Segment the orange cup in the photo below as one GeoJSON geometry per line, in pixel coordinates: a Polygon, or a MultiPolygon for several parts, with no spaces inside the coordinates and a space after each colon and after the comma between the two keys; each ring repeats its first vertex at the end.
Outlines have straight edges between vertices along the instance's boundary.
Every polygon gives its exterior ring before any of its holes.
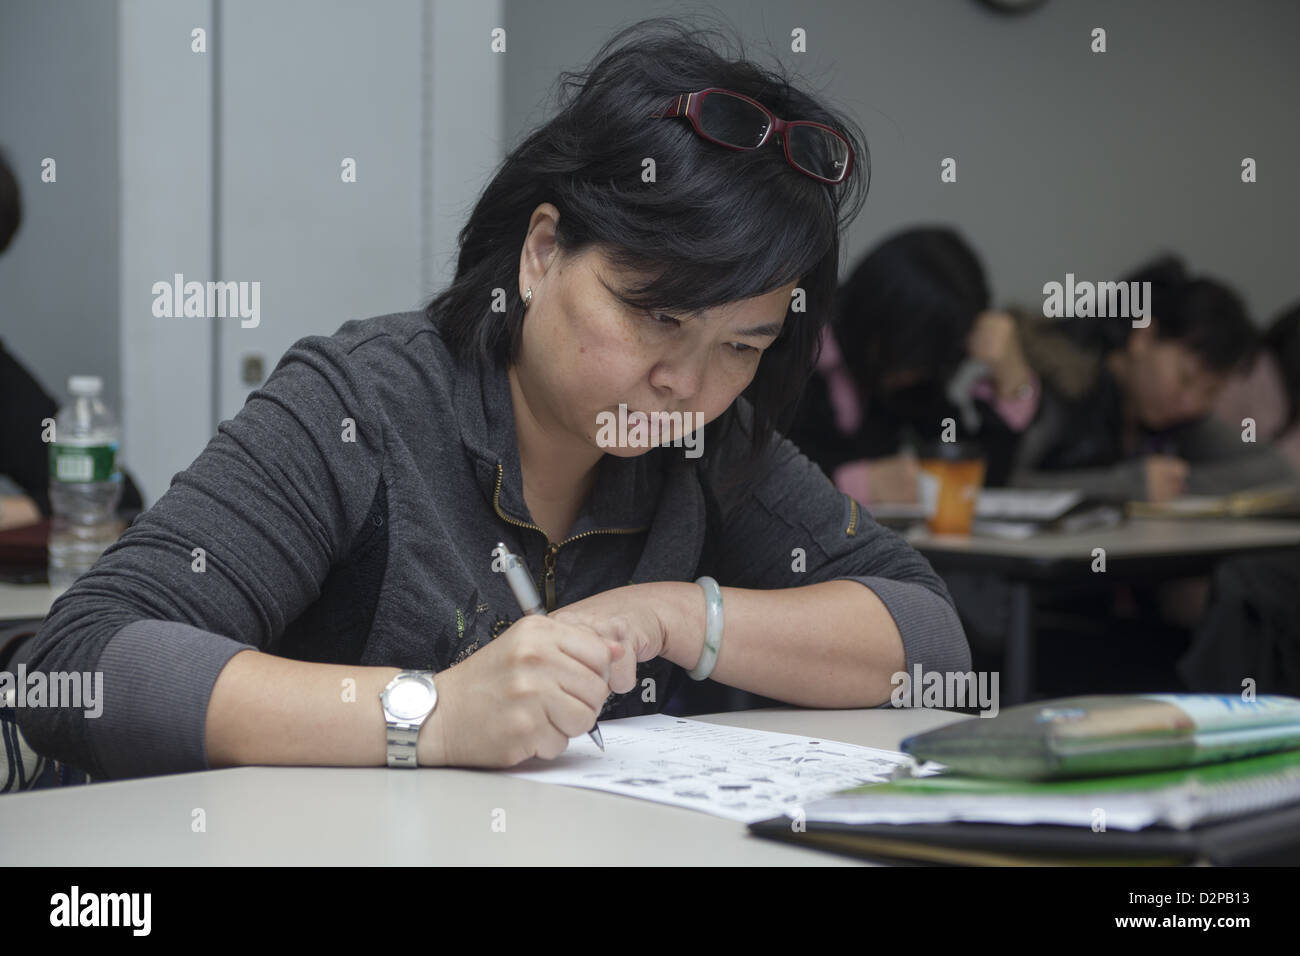
{"type": "Polygon", "coordinates": [[[970,534],[978,496],[985,477],[986,463],[977,445],[952,442],[940,444],[927,450],[928,454],[919,459],[920,477],[919,497],[926,512],[929,530],[936,534],[970,534]]]}

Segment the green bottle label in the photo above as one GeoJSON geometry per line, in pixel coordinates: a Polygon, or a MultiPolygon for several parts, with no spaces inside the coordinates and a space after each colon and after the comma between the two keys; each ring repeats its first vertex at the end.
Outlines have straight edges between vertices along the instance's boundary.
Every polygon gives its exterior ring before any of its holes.
{"type": "Polygon", "coordinates": [[[118,447],[117,443],[87,446],[61,444],[56,442],[50,444],[50,473],[52,480],[78,483],[117,480],[116,455],[118,447]]]}

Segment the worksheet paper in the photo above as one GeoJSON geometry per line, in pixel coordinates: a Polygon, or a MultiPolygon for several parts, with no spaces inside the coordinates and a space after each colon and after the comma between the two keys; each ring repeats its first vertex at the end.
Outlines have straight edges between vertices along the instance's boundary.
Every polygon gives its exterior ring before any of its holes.
{"type": "Polygon", "coordinates": [[[606,750],[602,753],[588,735],[571,739],[565,752],[552,761],[535,758],[505,772],[525,779],[601,790],[697,810],[745,823],[779,816],[804,803],[852,786],[889,780],[899,766],[912,765],[912,759],[905,754],[822,739],[731,727],[663,715],[649,715],[601,722],[600,727],[606,750]]]}

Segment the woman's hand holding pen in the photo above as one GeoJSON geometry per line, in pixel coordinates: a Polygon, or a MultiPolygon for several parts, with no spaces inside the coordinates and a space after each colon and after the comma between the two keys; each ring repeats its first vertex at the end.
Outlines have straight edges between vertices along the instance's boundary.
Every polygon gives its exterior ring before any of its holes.
{"type": "Polygon", "coordinates": [[[706,604],[701,588],[693,582],[667,581],[635,584],[604,591],[565,606],[551,615],[581,615],[595,626],[615,629],[616,633],[624,634],[635,650],[635,660],[630,662],[635,682],[635,663],[662,657],[690,670],[698,663],[702,651],[706,625],[706,604]]]}
{"type": "Polygon", "coordinates": [[[565,608],[548,615],[523,616],[491,642],[459,664],[435,675],[439,703],[421,733],[418,743],[420,765],[509,767],[535,756],[552,760],[566,749],[569,739],[590,731],[611,690],[620,694],[635,687],[634,628],[622,616],[605,618],[565,608]]]}
{"type": "Polygon", "coordinates": [[[619,636],[628,641],[634,652],[625,663],[635,684],[635,664],[664,655],[668,634],[665,612],[670,609],[664,601],[660,583],[630,585],[607,590],[564,606],[550,614],[575,623],[583,623],[604,633],[619,636]]]}

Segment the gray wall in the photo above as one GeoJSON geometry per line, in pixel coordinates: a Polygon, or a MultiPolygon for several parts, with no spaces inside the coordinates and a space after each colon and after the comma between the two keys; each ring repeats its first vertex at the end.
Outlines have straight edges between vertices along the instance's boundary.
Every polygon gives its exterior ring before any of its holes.
{"type": "MultiPolygon", "coordinates": [[[[1077,278],[1110,279],[1164,246],[1184,254],[1191,266],[1234,282],[1261,323],[1300,296],[1291,231],[1300,212],[1300,186],[1292,172],[1300,147],[1295,98],[1300,88],[1300,5],[1288,0],[1049,0],[1040,10],[1018,17],[999,15],[970,0],[834,0],[806,4],[787,0],[729,0],[709,7],[739,26],[748,47],[769,39],[777,58],[826,90],[865,129],[874,164],[870,198],[847,238],[846,272],[876,241],[902,226],[923,222],[954,223],[982,254],[997,298],[1041,306],[1043,283],[1075,273],[1077,278]],[[958,182],[940,183],[939,162],[950,155],[958,160],[958,182]],[[1241,157],[1258,160],[1259,183],[1240,183],[1241,157]],[[807,31],[808,53],[790,53],[790,30],[798,25],[807,31]],[[1106,28],[1108,53],[1090,53],[1090,30],[1106,28]]],[[[559,69],[581,67],[615,28],[644,17],[704,9],[703,4],[628,0],[507,0],[507,19],[514,42],[506,64],[506,135],[511,145],[543,117],[542,99],[559,69]]]]}
{"type": "Polygon", "coordinates": [[[422,294],[422,151],[421,92],[423,42],[420,0],[389,0],[378,7],[341,0],[224,0],[219,28],[220,68],[219,279],[261,283],[260,325],[245,327],[237,320],[213,320],[219,343],[219,419],[235,416],[252,388],[240,380],[240,363],[245,355],[261,356],[267,374],[293,342],[309,334],[332,334],[347,320],[415,308],[422,294]],[[344,184],[341,177],[344,156],[357,161],[357,182],[344,184]]]}
{"type": "Polygon", "coordinates": [[[310,334],[330,334],[349,319],[416,307],[450,277],[463,216],[501,153],[503,57],[489,50],[490,30],[505,20],[497,0],[388,0],[380,6],[343,0],[134,0],[122,2],[0,3],[0,143],[10,142],[28,200],[29,221],[0,265],[0,309],[6,343],[55,394],[71,372],[103,374],[124,426],[124,459],[152,503],[205,446],[220,420],[235,416],[256,384],[240,376],[243,358],[258,355],[267,374],[293,341],[310,334]],[[237,319],[153,316],[153,285],[180,273],[189,281],[260,282],[260,324],[245,328],[237,319]],[[58,187],[39,185],[39,159],[52,154],[60,162],[58,187]],[[342,184],[339,164],[346,155],[358,161],[357,183],[342,184]],[[192,29],[207,30],[207,52],[191,50],[192,29]]]}
{"type": "Polygon", "coordinates": [[[118,253],[117,14],[116,5],[95,0],[6,0],[0,4],[0,143],[14,168],[24,203],[24,222],[0,262],[0,337],[57,400],[63,401],[69,375],[98,374],[104,378],[107,399],[120,409],[118,297],[118,253]],[[49,156],[57,162],[57,183],[41,182],[41,161],[49,156]]]}
{"type": "Polygon", "coordinates": [[[164,493],[173,475],[188,465],[201,450],[212,432],[212,330],[203,319],[160,319],[152,316],[153,283],[181,273],[189,278],[207,278],[214,260],[212,74],[211,55],[191,52],[190,33],[196,27],[212,32],[210,0],[135,0],[118,6],[119,71],[118,108],[122,152],[120,233],[121,239],[119,316],[122,337],[120,360],[123,376],[123,457],[140,486],[147,505],[164,493]]]}

